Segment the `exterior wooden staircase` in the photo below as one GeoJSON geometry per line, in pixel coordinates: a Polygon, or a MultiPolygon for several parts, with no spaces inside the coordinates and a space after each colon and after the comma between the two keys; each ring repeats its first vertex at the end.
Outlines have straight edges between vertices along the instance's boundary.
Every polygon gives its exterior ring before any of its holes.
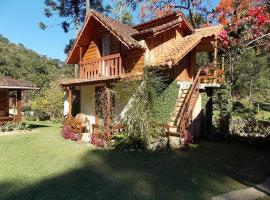
{"type": "Polygon", "coordinates": [[[194,108],[199,96],[201,87],[199,86],[202,84],[210,84],[215,83],[220,84],[223,80],[223,71],[219,69],[207,67],[208,68],[204,67],[205,68],[200,68],[193,82],[190,86],[189,89],[183,89],[181,90],[181,94],[177,101],[174,112],[173,113],[168,124],[167,135],[170,136],[176,136],[181,138],[190,125],[192,121],[192,116],[194,108]]]}

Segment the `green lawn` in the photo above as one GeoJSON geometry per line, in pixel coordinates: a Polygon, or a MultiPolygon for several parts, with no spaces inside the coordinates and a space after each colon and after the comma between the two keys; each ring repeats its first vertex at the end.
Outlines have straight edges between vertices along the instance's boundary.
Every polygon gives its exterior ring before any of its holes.
{"type": "Polygon", "coordinates": [[[263,152],[239,145],[212,143],[203,141],[193,146],[185,152],[169,153],[127,152],[103,150],[94,150],[87,146],[63,140],[60,136],[58,126],[47,122],[42,122],[30,134],[0,137],[0,200],[88,200],[92,199],[121,200],[135,199],[146,200],[170,199],[199,200],[208,199],[212,196],[247,187],[251,183],[261,182],[270,172],[270,152],[263,152]]]}

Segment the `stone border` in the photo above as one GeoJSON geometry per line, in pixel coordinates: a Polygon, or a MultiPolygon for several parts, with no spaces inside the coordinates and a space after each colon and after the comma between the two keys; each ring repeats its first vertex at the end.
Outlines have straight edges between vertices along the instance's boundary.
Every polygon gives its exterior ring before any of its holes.
{"type": "Polygon", "coordinates": [[[10,131],[4,132],[0,132],[0,138],[1,136],[5,136],[20,135],[27,134],[31,132],[31,130],[17,130],[15,131],[10,131]]]}

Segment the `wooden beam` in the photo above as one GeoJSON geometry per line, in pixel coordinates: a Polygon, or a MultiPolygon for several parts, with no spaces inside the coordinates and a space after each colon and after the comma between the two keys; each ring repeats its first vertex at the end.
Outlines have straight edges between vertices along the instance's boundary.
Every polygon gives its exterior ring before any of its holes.
{"type": "Polygon", "coordinates": [[[214,66],[216,69],[217,65],[217,55],[218,51],[217,44],[217,38],[215,38],[214,45],[214,66]]]}
{"type": "Polygon", "coordinates": [[[106,95],[106,125],[107,133],[107,137],[110,141],[111,136],[110,132],[111,116],[111,97],[109,89],[109,84],[107,84],[105,89],[106,95]]]}
{"type": "Polygon", "coordinates": [[[21,122],[22,116],[22,91],[21,90],[17,90],[17,122],[21,122]]]}
{"type": "Polygon", "coordinates": [[[225,55],[226,54],[222,53],[222,63],[221,68],[223,72],[222,77],[223,81],[226,81],[224,80],[225,76],[224,78],[225,70],[225,55]]]}
{"type": "Polygon", "coordinates": [[[68,92],[68,97],[69,109],[68,116],[68,120],[72,120],[72,91],[70,87],[67,88],[68,92]]]}

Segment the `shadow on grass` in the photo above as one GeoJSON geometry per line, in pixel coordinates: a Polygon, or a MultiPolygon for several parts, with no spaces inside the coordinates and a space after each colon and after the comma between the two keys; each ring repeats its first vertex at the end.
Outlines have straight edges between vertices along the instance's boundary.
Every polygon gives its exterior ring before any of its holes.
{"type": "Polygon", "coordinates": [[[270,162],[269,153],[260,154],[260,152],[254,151],[245,152],[246,148],[230,145],[211,143],[203,143],[194,148],[190,148],[187,152],[165,153],[132,152],[89,150],[81,159],[81,163],[69,171],[57,176],[49,178],[32,185],[21,186],[20,183],[8,182],[4,182],[0,183],[0,200],[7,200],[77,200],[110,199],[124,200],[133,199],[145,200],[154,199],[190,199],[199,200],[208,199],[212,196],[233,190],[241,187],[239,183],[249,184],[252,179],[252,183],[256,183],[264,179],[265,175],[270,172],[270,162]]]}
{"type": "Polygon", "coordinates": [[[51,126],[43,124],[42,124],[28,123],[30,128],[33,129],[44,128],[51,127],[51,126]]]}

